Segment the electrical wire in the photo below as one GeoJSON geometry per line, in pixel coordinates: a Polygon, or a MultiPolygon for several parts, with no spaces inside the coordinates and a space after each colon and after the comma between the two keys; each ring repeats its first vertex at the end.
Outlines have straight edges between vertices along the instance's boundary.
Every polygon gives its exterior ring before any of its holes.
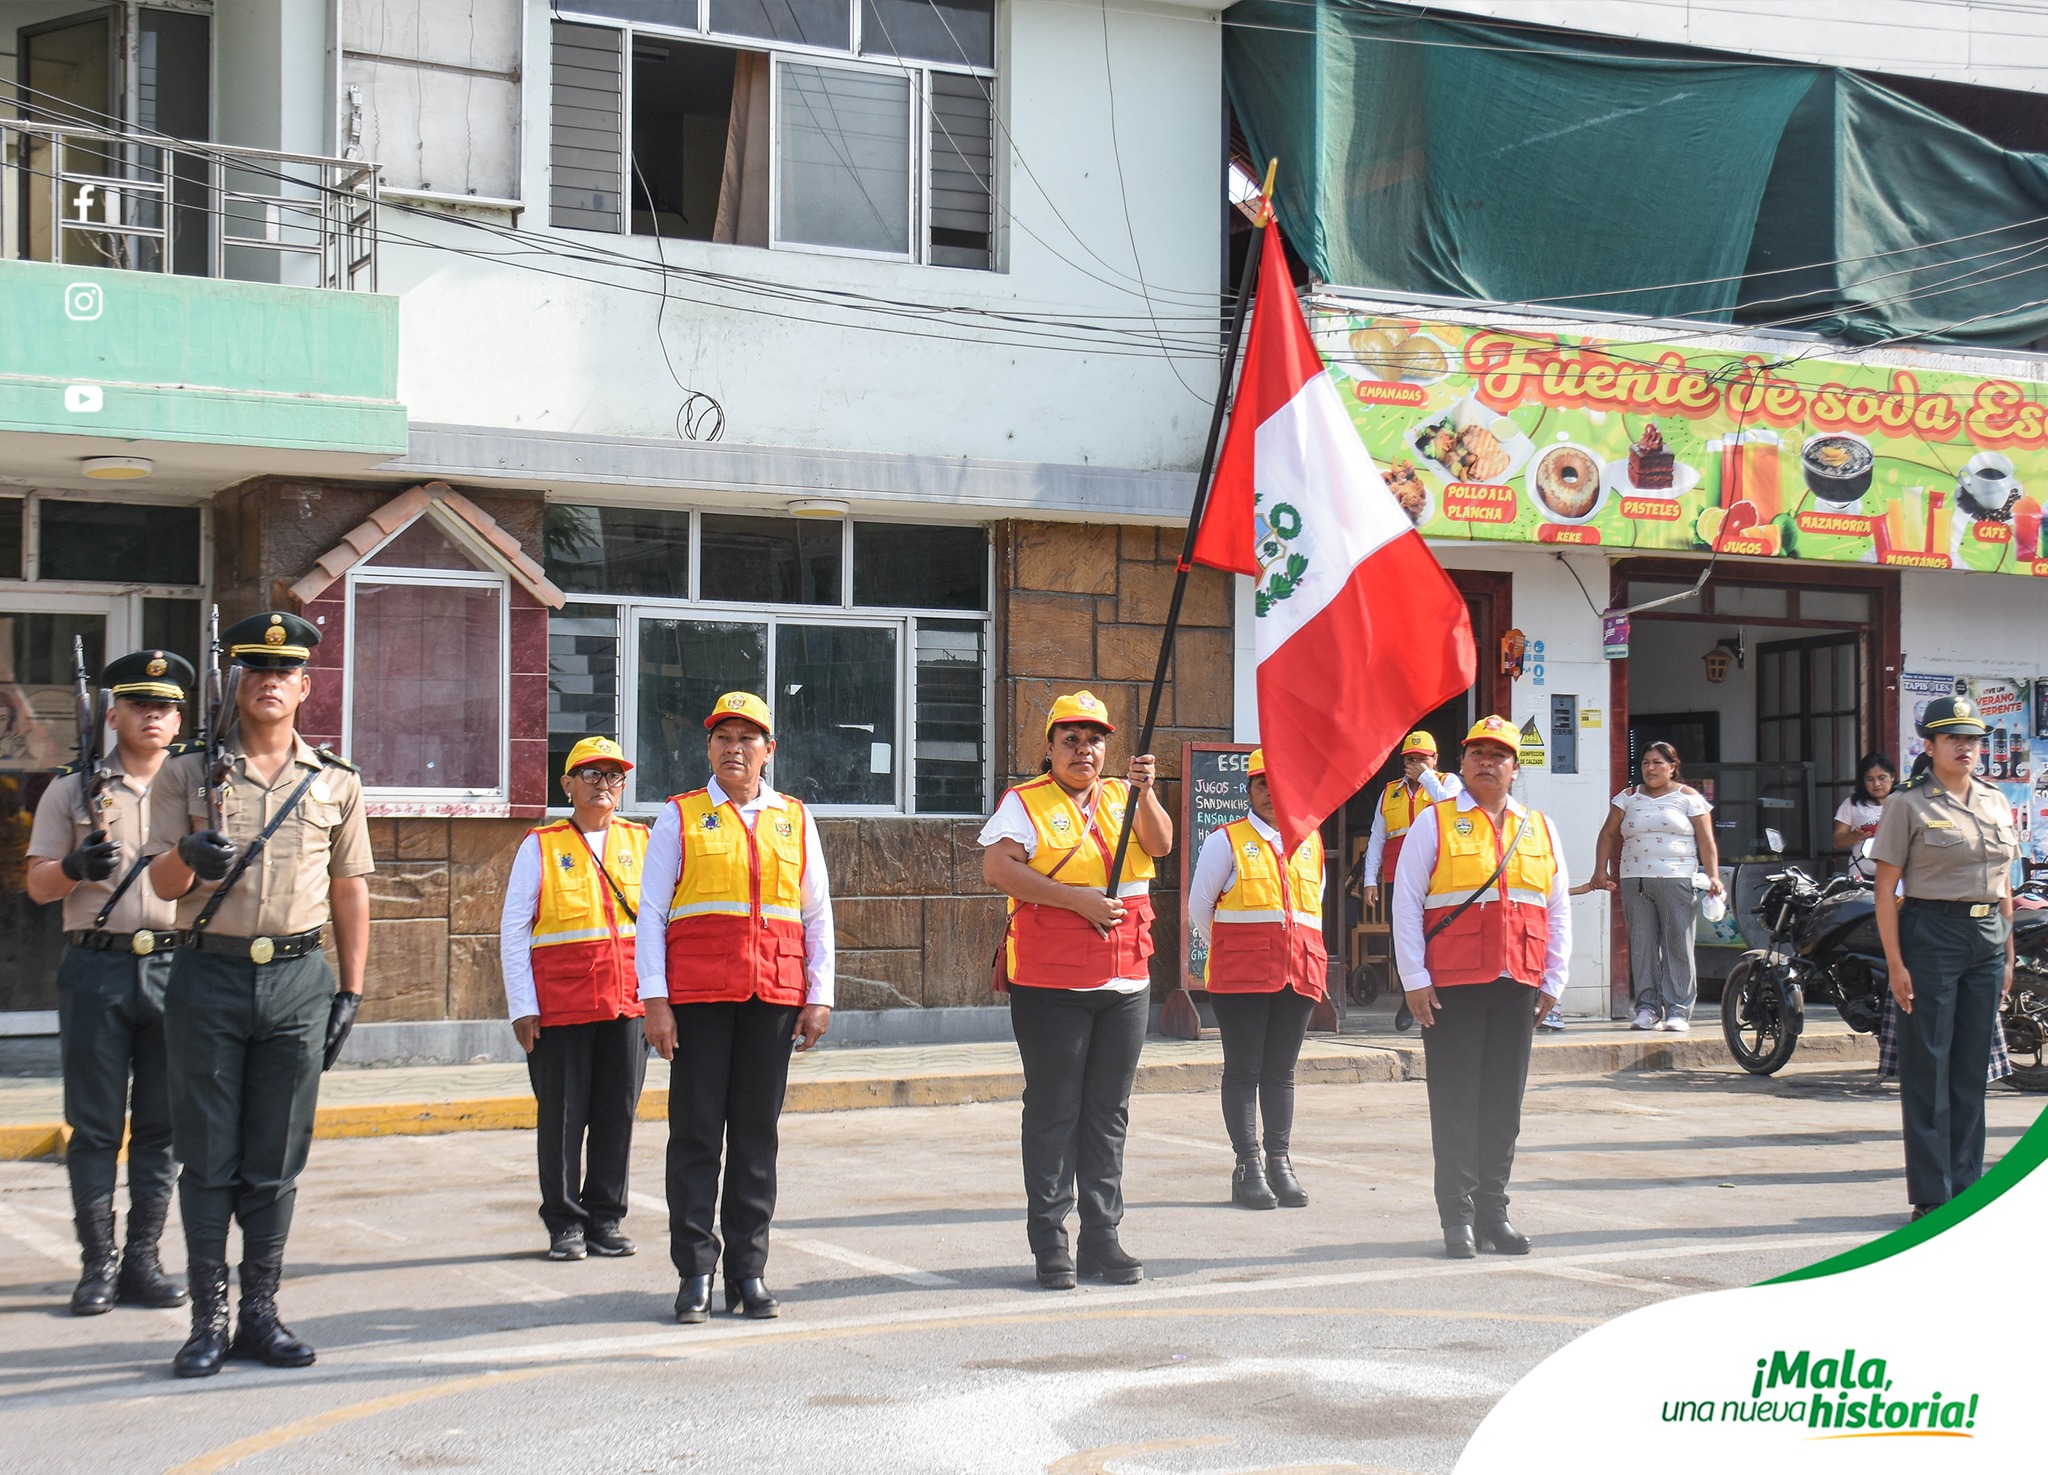
{"type": "Polygon", "coordinates": [[[717,441],[722,438],[726,423],[725,409],[716,398],[685,383],[676,369],[666,341],[665,316],[669,300],[669,280],[659,223],[659,206],[636,157],[632,161],[633,170],[647,199],[658,259],[661,263],[661,293],[655,326],[656,340],[671,378],[684,397],[674,418],[678,439],[717,441]]]}

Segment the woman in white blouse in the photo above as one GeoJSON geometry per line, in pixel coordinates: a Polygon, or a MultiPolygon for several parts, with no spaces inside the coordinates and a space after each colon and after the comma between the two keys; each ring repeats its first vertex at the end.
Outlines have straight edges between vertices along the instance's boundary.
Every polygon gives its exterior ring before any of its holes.
{"type": "Polygon", "coordinates": [[[1640,759],[1641,782],[1617,794],[1598,841],[1596,869],[1621,896],[1628,939],[1635,1029],[1687,1032],[1698,988],[1694,951],[1696,875],[1705,874],[1710,895],[1722,894],[1710,804],[1695,790],[1679,781],[1680,759],[1671,744],[1651,743],[1640,759]]]}
{"type": "MultiPolygon", "coordinates": [[[[1862,840],[1874,837],[1884,801],[1898,783],[1898,771],[1886,754],[1874,752],[1865,755],[1859,763],[1857,788],[1839,806],[1833,817],[1832,849],[1850,852],[1862,840]]],[[[1849,870],[1867,881],[1875,878],[1875,862],[1867,855],[1850,859],[1849,870]]]]}

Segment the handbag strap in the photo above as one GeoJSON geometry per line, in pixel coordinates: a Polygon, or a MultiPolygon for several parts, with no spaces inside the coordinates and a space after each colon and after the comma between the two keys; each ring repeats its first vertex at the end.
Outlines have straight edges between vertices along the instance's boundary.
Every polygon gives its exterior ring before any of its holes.
{"type": "Polygon", "coordinates": [[[1500,860],[1486,881],[1425,932],[1425,943],[1435,938],[1467,909],[1477,902],[1494,887],[1529,827],[1529,816],[1525,813],[1511,841],[1504,847],[1500,860]]]}
{"type": "Polygon", "coordinates": [[[588,836],[577,827],[572,819],[571,826],[582,839],[598,870],[608,884],[628,922],[637,925],[637,910],[626,898],[622,889],[607,867],[604,858],[598,855],[588,836]]]}
{"type": "MultiPolygon", "coordinates": [[[[1081,846],[1077,846],[1065,853],[1046,875],[1047,880],[1055,879],[1061,870],[1079,853],[1081,846]]],[[[1007,914],[1004,934],[998,945],[998,952],[1005,945],[1014,926],[1014,919],[1017,912],[1025,903],[1019,902],[1007,914]]],[[[1096,810],[1099,804],[1100,790],[1098,785],[1097,803],[1091,805],[1083,814],[1084,831],[1093,829],[1096,810]]],[[[1101,838],[1098,830],[1097,837],[1101,838]]]]}

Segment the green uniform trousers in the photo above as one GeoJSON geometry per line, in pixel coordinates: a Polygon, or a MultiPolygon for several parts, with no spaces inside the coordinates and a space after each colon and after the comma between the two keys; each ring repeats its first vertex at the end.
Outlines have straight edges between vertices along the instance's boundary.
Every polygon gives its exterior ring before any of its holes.
{"type": "Polygon", "coordinates": [[[1900,956],[1912,979],[1915,1007],[1899,1017],[1898,1052],[1908,1197],[1913,1204],[1939,1206],[1982,1177],[1986,1134],[1986,1079],[2004,972],[2005,920],[1996,913],[1981,919],[1917,906],[1908,898],[1899,915],[1900,956]]]}
{"type": "Polygon", "coordinates": [[[322,953],[268,964],[180,949],[171,971],[165,1006],[174,1144],[182,1169],[178,1187],[190,1258],[222,1263],[231,1219],[241,1222],[245,1257],[282,1249],[291,1223],[297,1177],[305,1165],[313,1131],[328,1019],[336,983],[322,953]]]}
{"type": "Polygon", "coordinates": [[[138,957],[127,949],[94,951],[71,946],[64,950],[57,974],[65,1120],[73,1132],[65,1155],[75,1211],[81,1215],[114,1199],[124,1130],[128,1138],[130,1202],[136,1206],[167,1202],[175,1179],[162,1005],[174,955],[167,953],[138,957]]]}

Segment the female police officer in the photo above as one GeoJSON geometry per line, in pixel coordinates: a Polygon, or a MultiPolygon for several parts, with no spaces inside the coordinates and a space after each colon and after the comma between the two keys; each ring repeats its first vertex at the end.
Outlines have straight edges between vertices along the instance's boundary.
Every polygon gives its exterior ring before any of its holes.
{"type": "Polygon", "coordinates": [[[1121,1177],[1129,1098],[1148,1020],[1152,909],[1148,894],[1154,858],[1170,853],[1173,824],[1153,791],[1156,767],[1151,754],[1133,757],[1127,780],[1102,777],[1112,725],[1103,702],[1085,691],[1056,698],[1047,719],[1048,771],[1008,790],[981,834],[986,882],[1012,899],[1004,952],[1012,1022],[1024,1073],[1022,1152],[1028,1210],[1027,1231],[1041,1288],[1074,1289],[1078,1262],[1069,1256],[1065,1220],[1080,1196],[1079,1272],[1124,1285],[1142,1280],[1142,1264],[1120,1248],[1121,1177]],[[1115,898],[1104,893],[1126,807],[1135,801],[1133,837],[1115,898]]]}
{"type": "Polygon", "coordinates": [[[1877,921],[1886,955],[1892,993],[1900,1012],[1899,1061],[1908,1193],[1916,1220],[1975,1182],[1984,1167],[1986,1069],[1999,1003],[2014,974],[2010,866],[2020,853],[2010,805],[1997,788],[1973,775],[1986,727],[1969,701],[1958,697],[1930,701],[1917,730],[1928,740],[1932,769],[1894,792],[1883,807],[1874,843],[1877,921]]]}

